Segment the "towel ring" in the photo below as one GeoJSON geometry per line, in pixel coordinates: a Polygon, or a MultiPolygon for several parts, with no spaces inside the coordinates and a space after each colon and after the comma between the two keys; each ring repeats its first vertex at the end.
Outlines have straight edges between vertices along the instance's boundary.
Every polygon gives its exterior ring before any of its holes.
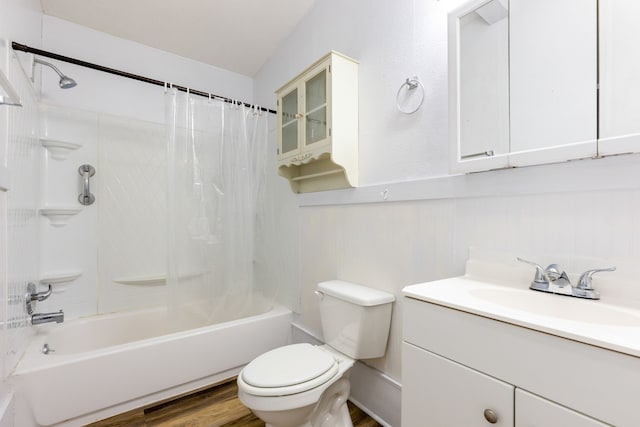
{"type": "MultiPolygon", "coordinates": [[[[401,85],[397,93],[396,100],[397,107],[399,111],[407,115],[412,114],[418,111],[421,107],[424,101],[425,94],[425,90],[423,85],[421,81],[416,77],[411,78],[407,78],[405,82],[401,85]],[[407,95],[416,89],[420,89],[420,99],[416,106],[412,109],[404,109],[401,103],[401,94],[406,91],[407,95]]],[[[404,97],[406,100],[407,96],[404,97]]]]}

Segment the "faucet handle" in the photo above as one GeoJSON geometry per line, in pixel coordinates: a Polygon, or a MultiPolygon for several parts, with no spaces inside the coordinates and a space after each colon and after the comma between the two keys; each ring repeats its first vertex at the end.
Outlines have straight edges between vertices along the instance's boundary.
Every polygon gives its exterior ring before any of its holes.
{"type": "Polygon", "coordinates": [[[35,284],[31,283],[29,283],[28,290],[28,294],[27,296],[30,301],[43,301],[47,299],[52,293],[52,286],[49,282],[47,291],[41,292],[36,292],[36,288],[35,284]]]}
{"type": "Polygon", "coordinates": [[[522,258],[518,257],[517,256],[517,260],[521,262],[529,264],[535,267],[536,269],[535,276],[533,282],[536,283],[543,284],[548,284],[549,280],[544,268],[540,265],[532,261],[526,260],[522,258]]]}
{"type": "Polygon", "coordinates": [[[592,285],[592,277],[594,273],[600,272],[615,271],[617,267],[608,267],[610,268],[594,269],[588,270],[583,273],[582,274],[579,279],[577,286],[578,289],[587,290],[593,290],[592,285]]]}

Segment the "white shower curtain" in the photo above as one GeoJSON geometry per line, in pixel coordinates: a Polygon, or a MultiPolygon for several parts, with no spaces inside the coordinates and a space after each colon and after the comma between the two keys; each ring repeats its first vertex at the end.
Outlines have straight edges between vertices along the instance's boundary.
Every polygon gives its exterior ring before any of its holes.
{"type": "Polygon", "coordinates": [[[255,314],[256,310],[264,310],[264,301],[257,301],[254,276],[255,232],[260,222],[257,218],[264,200],[268,127],[266,114],[252,108],[197,96],[171,89],[167,92],[168,166],[168,257],[167,279],[170,311],[178,327],[195,327],[255,314]]]}

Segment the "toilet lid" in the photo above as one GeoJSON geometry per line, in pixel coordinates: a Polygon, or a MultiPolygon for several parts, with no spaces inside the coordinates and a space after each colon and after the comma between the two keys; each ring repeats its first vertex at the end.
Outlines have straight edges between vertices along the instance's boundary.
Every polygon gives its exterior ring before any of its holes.
{"type": "Polygon", "coordinates": [[[328,353],[306,343],[285,346],[270,351],[261,355],[248,364],[242,371],[242,379],[248,384],[255,387],[266,388],[286,387],[311,381],[326,373],[337,365],[336,360],[328,353]]]}

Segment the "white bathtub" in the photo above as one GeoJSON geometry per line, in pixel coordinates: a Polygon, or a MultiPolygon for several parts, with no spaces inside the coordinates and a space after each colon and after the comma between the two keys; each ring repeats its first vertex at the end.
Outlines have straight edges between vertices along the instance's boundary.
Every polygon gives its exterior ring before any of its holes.
{"type": "Polygon", "coordinates": [[[288,343],[290,335],[290,310],[278,306],[267,313],[219,324],[167,334],[167,330],[176,330],[176,326],[165,323],[166,311],[159,309],[111,314],[75,320],[58,325],[49,325],[36,335],[16,369],[11,379],[16,393],[16,426],[79,426],[230,378],[237,374],[244,365],[263,352],[288,343]],[[42,350],[45,343],[55,351],[45,355],[42,350]]]}

